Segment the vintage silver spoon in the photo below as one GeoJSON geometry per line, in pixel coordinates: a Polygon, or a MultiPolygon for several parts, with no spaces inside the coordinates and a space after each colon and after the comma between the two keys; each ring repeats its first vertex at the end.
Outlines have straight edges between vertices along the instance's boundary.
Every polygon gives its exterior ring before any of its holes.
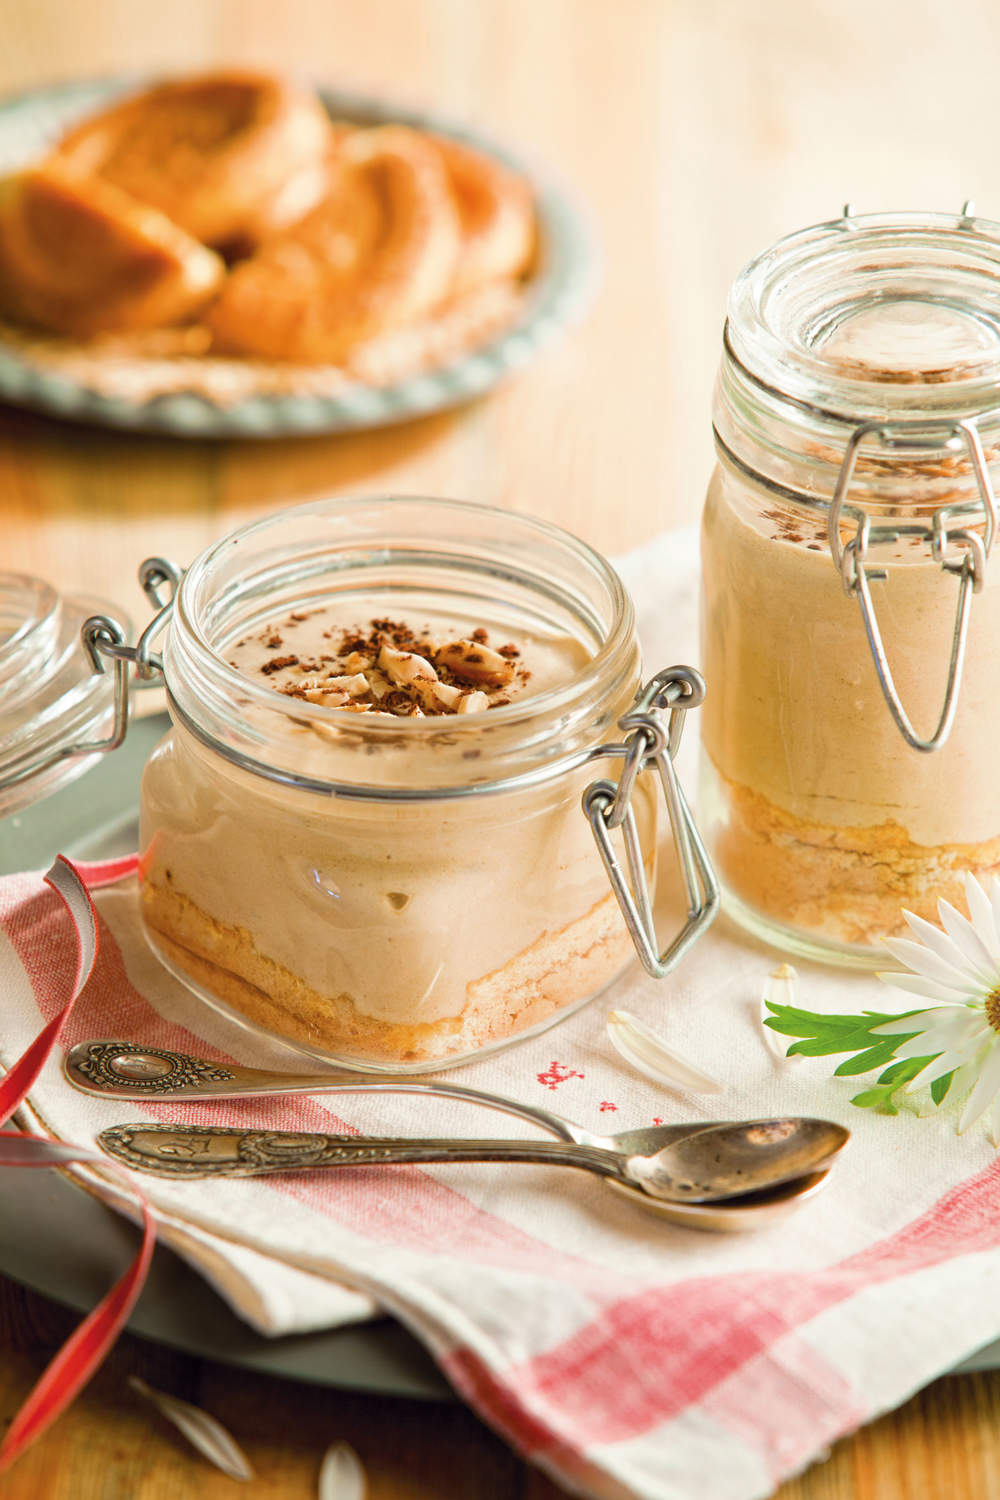
{"type": "Polygon", "coordinates": [[[298,1132],[133,1124],[110,1127],[97,1137],[102,1149],[133,1169],[171,1178],[242,1177],[292,1170],[395,1164],[488,1161],[541,1163],[582,1168],[639,1188],[652,1198],[678,1203],[707,1203],[766,1190],[828,1167],[847,1142],[850,1132],[831,1121],[798,1117],[716,1125],[687,1136],[648,1155],[564,1141],[388,1138],[298,1132]]]}
{"type": "Polygon", "coordinates": [[[419,1094],[453,1098],[516,1116],[532,1123],[561,1140],[646,1156],[665,1146],[717,1122],[703,1121],[641,1128],[612,1135],[596,1134],[553,1112],[511,1098],[440,1080],[414,1081],[335,1071],[307,1074],[266,1071],[202,1060],[178,1051],[113,1040],[91,1040],[76,1045],[64,1056],[64,1074],[74,1087],[93,1096],[136,1102],[167,1099],[188,1101],[305,1094],[419,1094]]]}

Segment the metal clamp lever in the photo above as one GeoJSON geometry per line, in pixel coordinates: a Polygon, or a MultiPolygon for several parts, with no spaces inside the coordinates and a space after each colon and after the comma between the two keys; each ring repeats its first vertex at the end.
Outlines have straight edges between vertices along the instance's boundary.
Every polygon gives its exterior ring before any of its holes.
{"type": "Polygon", "coordinates": [[[654,977],[663,978],[716,916],[719,905],[719,885],[677,778],[674,759],[680,744],[686,712],[702,703],[705,689],[701,676],[689,667],[673,667],[656,674],[638,693],[633,707],[618,723],[627,736],[622,744],[603,746],[594,755],[620,755],[625,762],[617,783],[604,779],[590,784],[583,794],[583,805],[611,884],[643,967],[654,977]],[[650,894],[631,797],[640,771],[656,766],[689,903],[686,922],[667,948],[660,952],[655,931],[650,894]],[[624,869],[612,845],[611,832],[621,827],[626,862],[624,869]],[[669,719],[665,725],[660,714],[669,708],[669,719]]]}
{"type": "Polygon", "coordinates": [[[123,742],[128,728],[129,696],[129,667],[134,666],[138,685],[147,685],[162,673],[162,660],[152,649],[152,644],[167,624],[183,573],[176,565],[160,558],[144,560],[139,571],[139,582],[148,599],[156,606],[156,613],[142,632],[134,647],[127,644],[125,632],[114,620],[105,616],[91,616],[81,627],[81,637],[95,672],[105,672],[105,657],[114,662],[114,719],[110,735],[102,741],[73,746],[64,751],[64,755],[114,750],[123,742]],[[170,584],[169,598],[161,597],[163,584],[170,584]]]}
{"type": "Polygon", "coordinates": [[[129,667],[134,664],[138,687],[151,682],[162,669],[162,662],[151,650],[152,643],[166,625],[182,574],[174,565],[157,557],[143,563],[139,573],[140,585],[158,611],[140,636],[135,648],[127,645],[127,633],[111,616],[99,615],[89,617],[80,628],[81,641],[95,674],[106,672],[105,659],[114,661],[113,716],[110,732],[101,739],[78,741],[26,762],[4,777],[5,786],[14,786],[44,772],[65,759],[111,751],[121,746],[127,733],[129,710],[129,667]],[[170,583],[170,598],[161,597],[162,585],[170,583]]]}
{"type": "Polygon", "coordinates": [[[882,691],[897,726],[910,747],[927,754],[943,746],[953,726],[964,663],[972,594],[980,592],[985,582],[986,564],[998,527],[998,509],[979,434],[971,418],[935,427],[926,422],[870,423],[860,424],[849,439],[835,486],[827,522],[828,542],[846,594],[856,595],[882,691]],[[931,554],[944,571],[958,576],[959,588],[944,701],[933,734],[925,739],[919,736],[903,706],[892,674],[869,585],[873,581],[885,581],[887,572],[870,566],[866,561],[869,545],[896,542],[903,536],[916,537],[930,544],[931,554]],[[872,527],[869,514],[845,502],[862,442],[873,438],[887,447],[965,448],[977,483],[981,504],[942,506],[934,514],[930,525],[900,522],[890,527],[872,527]],[[841,519],[845,512],[856,522],[855,535],[844,545],[841,541],[841,519]],[[982,524],[982,533],[968,526],[950,529],[952,520],[969,516],[973,511],[973,525],[982,524]],[[950,543],[962,548],[961,557],[947,555],[950,543]]]}

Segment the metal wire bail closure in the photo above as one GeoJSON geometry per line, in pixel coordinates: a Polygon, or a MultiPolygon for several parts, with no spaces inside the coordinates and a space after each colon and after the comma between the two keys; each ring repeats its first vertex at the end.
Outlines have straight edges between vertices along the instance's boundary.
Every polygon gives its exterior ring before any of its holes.
{"type": "Polygon", "coordinates": [[[110,731],[103,738],[77,740],[26,761],[4,777],[4,788],[15,787],[45,773],[62,761],[118,749],[125,739],[128,725],[130,687],[154,685],[163,664],[151,651],[151,644],[166,623],[182,573],[172,564],[158,558],[146,561],[140,570],[139,580],[147,596],[157,607],[157,613],[144,630],[135,647],[127,646],[126,630],[110,615],[94,615],[85,620],[80,628],[80,640],[94,674],[104,674],[106,659],[114,662],[113,715],[110,731]],[[169,599],[162,598],[160,592],[166,582],[171,586],[169,599]],[[130,683],[129,670],[134,663],[135,679],[130,683]]]}
{"type": "Polygon", "coordinates": [[[965,656],[972,595],[981,591],[985,581],[986,565],[998,525],[998,508],[977,427],[971,418],[942,425],[923,422],[867,423],[857,426],[847,445],[832,498],[827,524],[828,543],[846,593],[857,597],[882,691],[894,720],[908,745],[926,754],[940,748],[948,738],[954,722],[965,656]],[[887,570],[871,567],[866,560],[870,544],[893,543],[903,536],[918,537],[929,544],[932,555],[944,571],[955,574],[960,579],[945,696],[935,730],[927,740],[918,735],[901,702],[890,667],[869,586],[870,582],[886,580],[887,570]],[[952,529],[952,522],[972,517],[974,525],[980,520],[979,506],[968,503],[944,506],[935,512],[930,527],[920,523],[899,523],[889,527],[872,527],[868,514],[845,502],[863,440],[875,439],[885,446],[932,449],[965,447],[976,479],[985,522],[982,534],[962,524],[952,529]],[[846,512],[856,523],[855,535],[845,545],[841,545],[841,518],[846,512]],[[949,554],[949,544],[961,551],[949,554]]]}
{"type": "Polygon", "coordinates": [[[705,687],[699,672],[680,665],[659,672],[638,692],[633,708],[618,722],[626,737],[622,743],[602,747],[595,755],[623,757],[624,763],[617,783],[606,779],[592,782],[583,793],[583,806],[611,884],[643,967],[654,977],[662,978],[669,972],[718,913],[719,885],[676,775],[674,761],[681,739],[686,712],[703,702],[705,687]],[[654,925],[651,899],[631,796],[640,771],[656,766],[686,891],[688,911],[684,925],[665,950],[660,952],[654,925]],[[611,832],[621,827],[625,854],[624,869],[612,845],[611,832]],[[660,715],[669,709],[667,724],[660,715]]]}
{"type": "Polygon", "coordinates": [[[109,735],[104,740],[69,746],[62,752],[63,756],[109,751],[118,748],[125,739],[128,726],[130,681],[129,668],[134,665],[137,686],[153,685],[162,672],[162,660],[151,650],[153,642],[167,625],[183,571],[161,557],[144,560],[139,570],[139,580],[144,592],[157,611],[140,635],[135,647],[127,645],[125,632],[117,622],[106,616],[91,616],[81,626],[81,638],[95,673],[105,671],[105,659],[112,661],[114,670],[114,721],[109,735]],[[162,592],[164,584],[170,584],[169,595],[164,597],[162,592]]]}

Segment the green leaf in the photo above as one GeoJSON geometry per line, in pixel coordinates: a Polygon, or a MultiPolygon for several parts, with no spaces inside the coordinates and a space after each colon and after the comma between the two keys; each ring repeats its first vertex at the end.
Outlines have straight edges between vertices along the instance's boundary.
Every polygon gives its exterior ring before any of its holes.
{"type": "Polygon", "coordinates": [[[881,1074],[877,1080],[879,1084],[892,1084],[897,1087],[915,1078],[934,1057],[941,1054],[898,1060],[893,1063],[881,1074]]]}
{"type": "Polygon", "coordinates": [[[864,1049],[873,1043],[868,1033],[857,1033],[851,1038],[832,1039],[818,1038],[808,1038],[794,1042],[787,1050],[787,1055],[821,1056],[864,1049]]]}
{"type": "MultiPolygon", "coordinates": [[[[826,1015],[768,1002],[771,1015],[763,1023],[780,1034],[797,1038],[787,1050],[787,1055],[822,1056],[841,1053],[853,1053],[836,1067],[834,1076],[853,1076],[883,1068],[875,1084],[852,1098],[852,1104],[892,1115],[899,1113],[895,1096],[904,1085],[915,1079],[938,1054],[894,1061],[897,1048],[921,1034],[917,1027],[911,1032],[886,1035],[876,1034],[879,1026],[919,1014],[917,1009],[895,1015],[867,1011],[854,1015],[826,1015]]],[[[949,1073],[931,1085],[932,1098],[938,1105],[947,1093],[953,1076],[949,1073]]]]}
{"type": "Polygon", "coordinates": [[[930,1090],[934,1104],[940,1105],[948,1092],[955,1075],[954,1070],[940,1076],[931,1083],[930,1090]]]}
{"type": "MultiPolygon", "coordinates": [[[[878,1057],[857,1072],[881,1065],[905,1039],[904,1035],[884,1037],[873,1033],[878,1026],[918,1013],[914,1011],[897,1014],[889,1014],[867,1011],[857,1015],[824,1015],[770,1002],[766,1004],[772,1013],[763,1023],[780,1034],[800,1038],[788,1048],[788,1055],[820,1056],[844,1052],[862,1052],[872,1048],[880,1048],[878,1057]]],[[[908,1036],[920,1034],[917,1029],[908,1036]]]]}
{"type": "Polygon", "coordinates": [[[852,1097],[850,1102],[854,1105],[863,1108],[872,1108],[883,1114],[892,1115],[897,1115],[899,1111],[892,1098],[895,1091],[894,1086],[877,1086],[852,1097]]]}
{"type": "Polygon", "coordinates": [[[929,1057],[898,1060],[879,1076],[876,1085],[852,1098],[851,1103],[861,1108],[873,1108],[885,1114],[898,1115],[898,1107],[893,1097],[904,1085],[916,1077],[933,1058],[929,1057]]]}
{"type": "Polygon", "coordinates": [[[892,1060],[899,1045],[920,1033],[911,1033],[907,1035],[892,1036],[882,1039],[880,1044],[872,1047],[846,1060],[835,1069],[835,1076],[851,1076],[883,1067],[892,1060]]]}

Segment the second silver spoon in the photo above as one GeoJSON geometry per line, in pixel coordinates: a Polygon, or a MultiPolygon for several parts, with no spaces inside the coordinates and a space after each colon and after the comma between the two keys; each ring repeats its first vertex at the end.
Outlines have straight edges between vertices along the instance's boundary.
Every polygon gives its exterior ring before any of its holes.
{"type": "Polygon", "coordinates": [[[849,1131],[831,1121],[798,1117],[727,1124],[703,1129],[649,1155],[558,1141],[506,1141],[475,1139],[419,1139],[342,1136],[302,1132],[247,1130],[194,1126],[121,1125],[103,1131],[97,1139],[102,1149],[132,1168],[169,1178],[242,1177],[292,1170],[412,1163],[446,1163],[480,1161],[525,1162],[582,1168],[641,1189],[652,1198],[678,1203],[706,1203],[765,1190],[827,1168],[849,1139],[849,1131]]]}

